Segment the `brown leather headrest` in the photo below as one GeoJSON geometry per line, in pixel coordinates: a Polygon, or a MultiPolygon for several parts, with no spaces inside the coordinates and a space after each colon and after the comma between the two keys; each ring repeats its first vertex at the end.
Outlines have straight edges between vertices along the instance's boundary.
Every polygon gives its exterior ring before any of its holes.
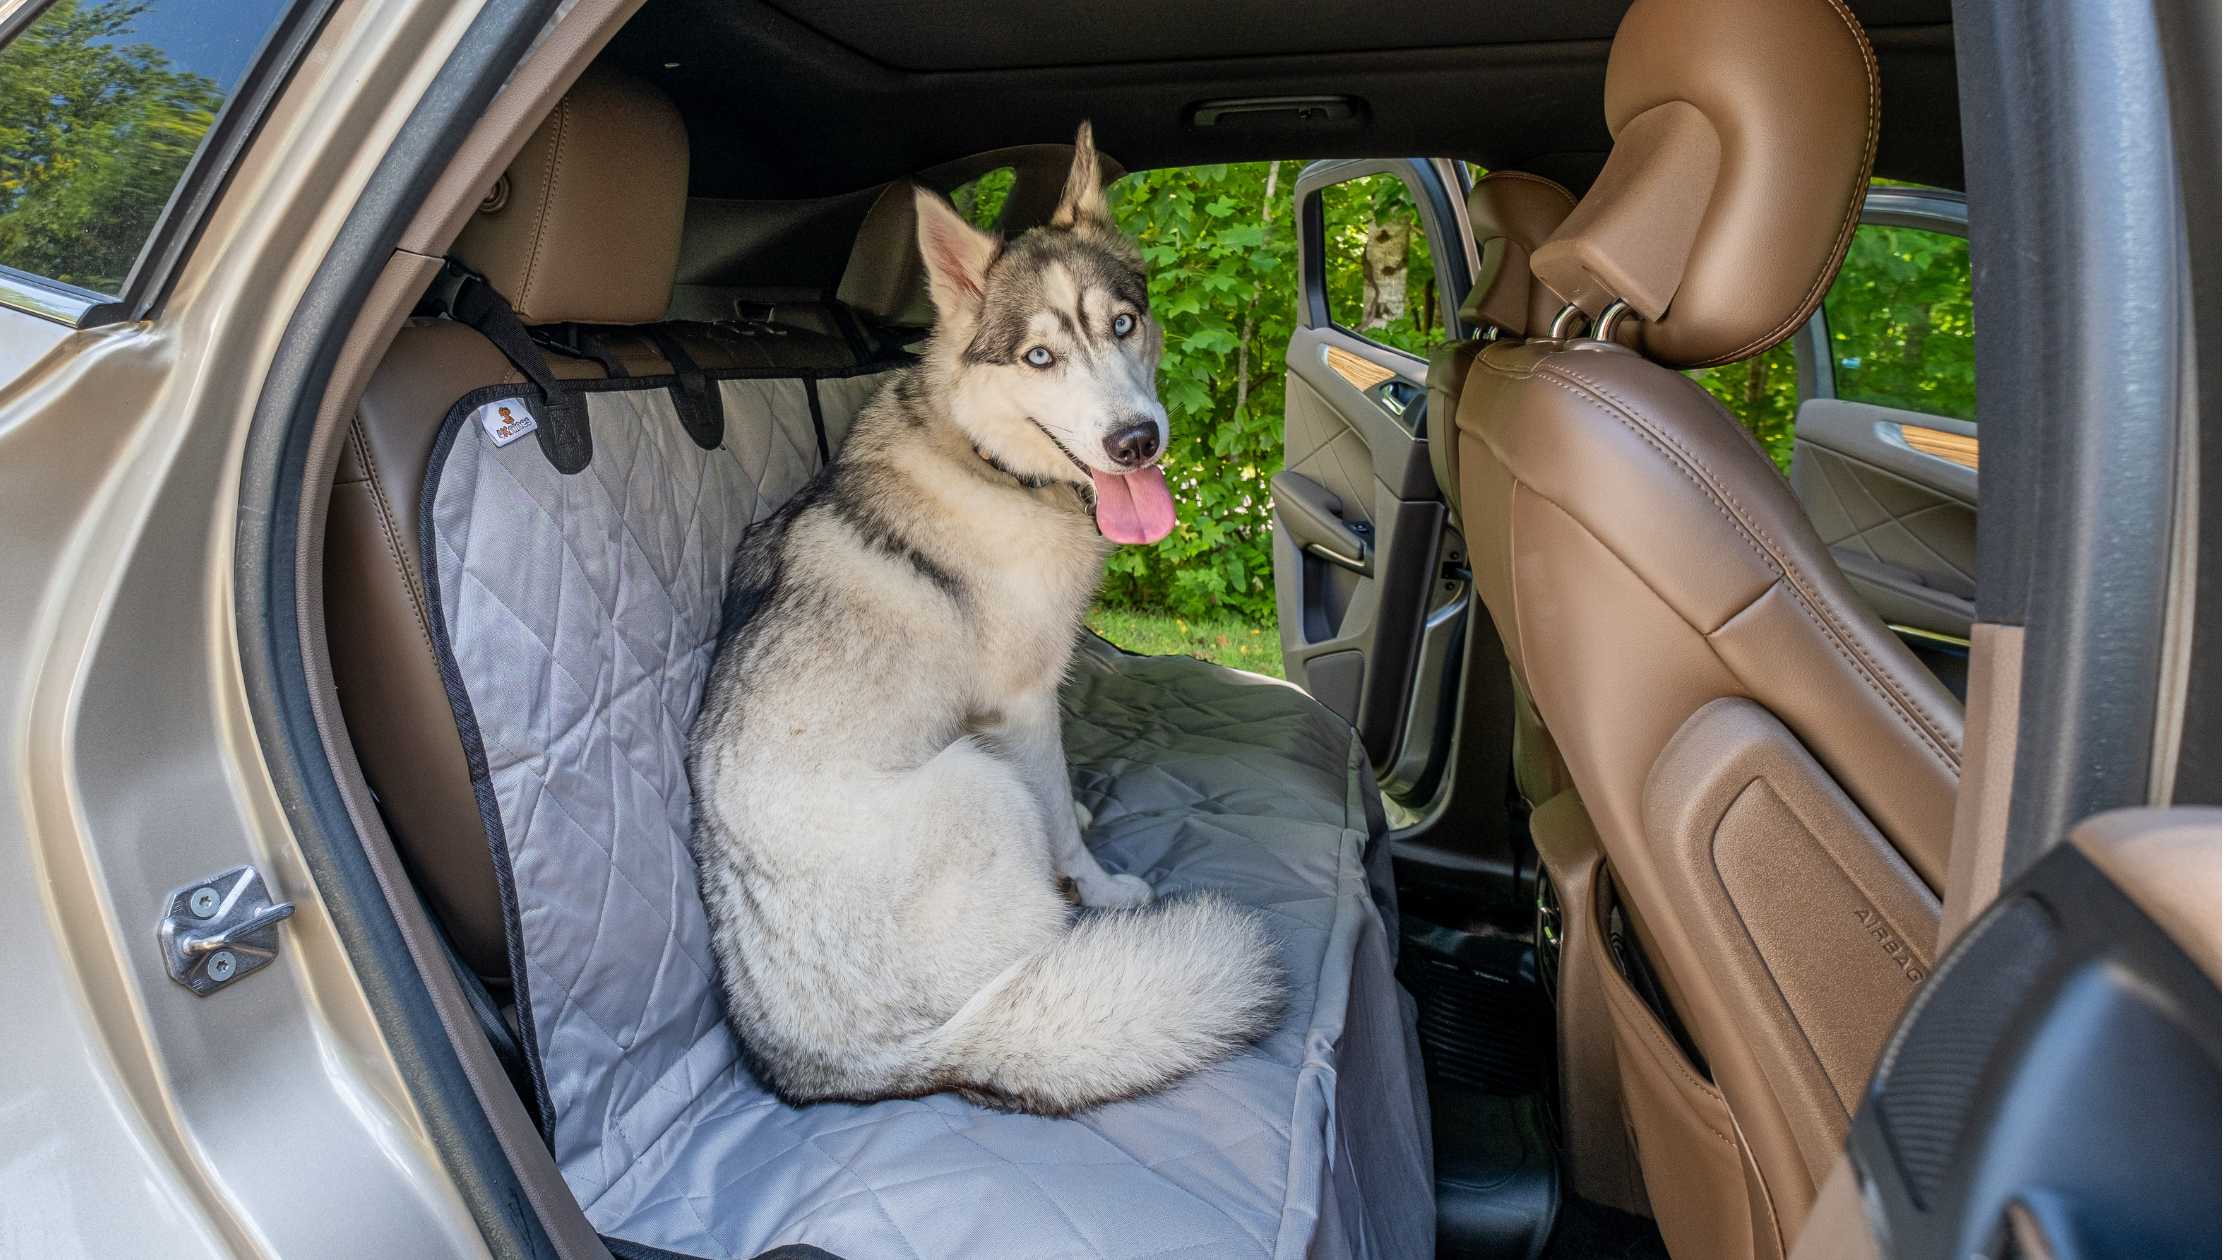
{"type": "Polygon", "coordinates": [[[885,323],[909,327],[932,327],[935,315],[927,290],[916,238],[915,183],[900,179],[883,188],[866,215],[836,291],[838,301],[885,323]]]}
{"type": "Polygon", "coordinates": [[[658,90],[638,80],[595,65],[582,76],[535,132],[454,244],[452,256],[482,275],[512,304],[524,323],[638,324],[659,321],[667,310],[676,274],[687,194],[688,144],[680,113],[658,90]]]}
{"type": "Polygon", "coordinates": [[[1606,119],[1615,144],[1606,166],[1577,208],[1533,258],[1533,271],[1555,291],[1591,317],[1619,298],[1640,315],[1643,353],[1673,367],[1701,367],[1746,358],[1790,335],[1816,307],[1843,258],[1868,184],[1879,127],[1879,71],[1867,36],[1840,0],[1635,0],[1614,37],[1606,79],[1606,119]]]}
{"type": "Polygon", "coordinates": [[[1546,332],[1563,301],[1532,274],[1531,257],[1573,211],[1577,200],[1562,186],[1543,177],[1519,171],[1490,172],[1471,187],[1466,204],[1469,227],[1481,250],[1477,279],[1460,305],[1465,316],[1510,335],[1524,336],[1546,332]]]}

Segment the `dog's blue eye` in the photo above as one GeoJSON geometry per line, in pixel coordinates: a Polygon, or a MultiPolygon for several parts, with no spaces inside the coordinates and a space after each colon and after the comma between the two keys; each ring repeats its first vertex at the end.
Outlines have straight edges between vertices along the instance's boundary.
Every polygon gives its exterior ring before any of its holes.
{"type": "Polygon", "coordinates": [[[1025,361],[1032,366],[1039,368],[1045,368],[1051,366],[1054,361],[1054,357],[1048,349],[1039,345],[1030,349],[1025,356],[1025,361]]]}
{"type": "Polygon", "coordinates": [[[1120,338],[1127,338],[1135,327],[1135,320],[1132,314],[1123,312],[1114,317],[1113,328],[1115,335],[1120,338]]]}

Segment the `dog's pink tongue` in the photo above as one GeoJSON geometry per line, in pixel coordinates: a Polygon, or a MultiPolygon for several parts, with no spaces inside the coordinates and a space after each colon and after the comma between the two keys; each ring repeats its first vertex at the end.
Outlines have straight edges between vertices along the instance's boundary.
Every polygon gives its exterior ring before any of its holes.
{"type": "Polygon", "coordinates": [[[1096,495],[1096,522],[1102,535],[1123,545],[1154,543],[1171,532],[1177,522],[1174,503],[1160,467],[1153,464],[1119,476],[1091,469],[1096,495]]]}

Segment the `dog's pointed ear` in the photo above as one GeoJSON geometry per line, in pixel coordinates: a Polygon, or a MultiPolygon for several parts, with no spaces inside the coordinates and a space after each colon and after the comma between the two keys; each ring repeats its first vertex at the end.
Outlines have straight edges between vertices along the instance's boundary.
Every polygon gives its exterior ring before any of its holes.
{"type": "Polygon", "coordinates": [[[1077,130],[1074,156],[1067,181],[1059,199],[1051,226],[1063,229],[1092,225],[1110,227],[1113,222],[1106,197],[1100,158],[1096,150],[1090,122],[1083,119],[1077,130]]]}
{"type": "Polygon", "coordinates": [[[947,197],[921,186],[916,191],[917,244],[927,271],[930,294],[941,320],[973,317],[984,298],[988,274],[1002,248],[1001,239],[975,227],[957,212],[947,197]]]}

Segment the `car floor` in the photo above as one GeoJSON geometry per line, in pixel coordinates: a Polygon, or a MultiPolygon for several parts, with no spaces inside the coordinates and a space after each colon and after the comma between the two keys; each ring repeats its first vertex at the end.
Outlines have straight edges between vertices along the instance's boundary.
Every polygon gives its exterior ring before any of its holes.
{"type": "Polygon", "coordinates": [[[1418,1024],[1433,1117],[1439,1255],[1445,1260],[1554,1260],[1661,1260],[1666,1254],[1653,1221],[1564,1195],[1558,1168],[1554,1108],[1554,1023],[1552,1006],[1539,980],[1528,915],[1518,912],[1458,929],[1404,915],[1400,977],[1418,1003],[1418,1024]]]}

